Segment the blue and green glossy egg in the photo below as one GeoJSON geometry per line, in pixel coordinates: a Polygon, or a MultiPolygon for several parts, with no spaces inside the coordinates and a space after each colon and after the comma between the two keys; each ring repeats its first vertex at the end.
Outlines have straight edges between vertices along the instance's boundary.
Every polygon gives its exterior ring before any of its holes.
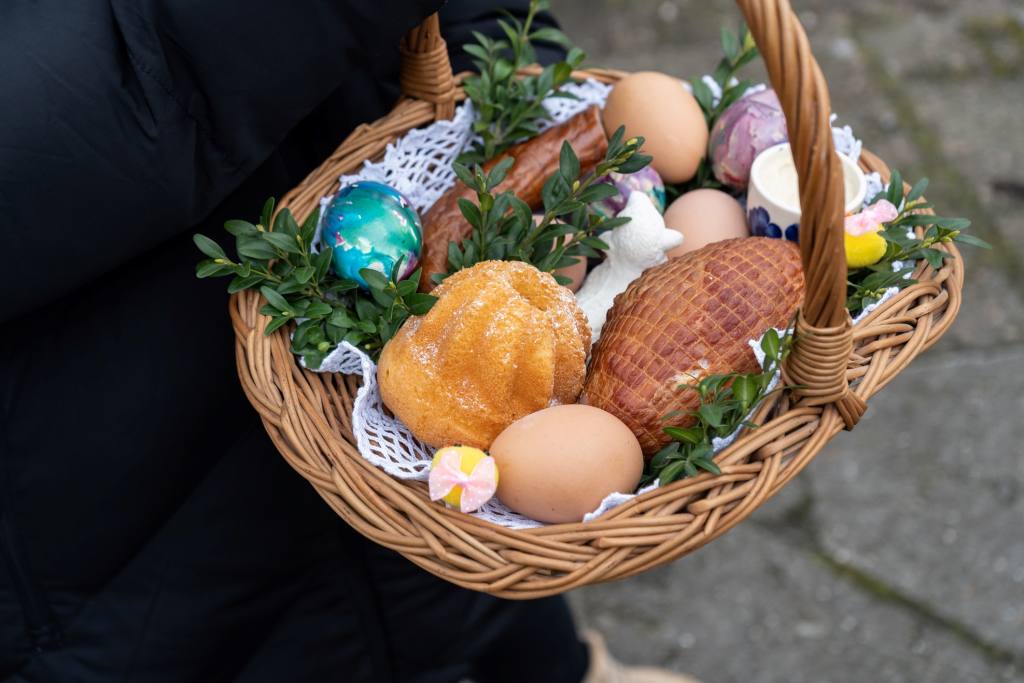
{"type": "Polygon", "coordinates": [[[321,243],[333,249],[332,268],[336,275],[356,281],[364,288],[368,286],[359,273],[360,269],[369,268],[388,276],[398,259],[403,259],[401,278],[406,277],[414,271],[422,249],[422,232],[420,218],[407,199],[395,189],[385,184],[372,181],[358,181],[341,189],[328,204],[321,223],[321,243]]]}

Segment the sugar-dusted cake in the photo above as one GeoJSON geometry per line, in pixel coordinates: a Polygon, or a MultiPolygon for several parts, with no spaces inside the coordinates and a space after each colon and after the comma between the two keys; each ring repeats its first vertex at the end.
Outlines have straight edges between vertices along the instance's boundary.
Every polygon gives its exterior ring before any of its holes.
{"type": "Polygon", "coordinates": [[[799,250],[794,243],[779,239],[752,237],[718,241],[650,269],[617,296],[592,357],[582,401],[605,410],[620,418],[635,434],[648,457],[670,440],[661,430],[666,426],[689,426],[694,420],[688,413],[700,406],[696,392],[678,389],[680,384],[694,384],[707,375],[737,372],[752,373],[759,367],[748,342],[761,336],[769,327],[786,328],[804,297],[804,282],[799,250]]]}
{"type": "Polygon", "coordinates": [[[459,444],[486,449],[502,430],[517,419],[548,406],[575,402],[583,386],[586,360],[590,347],[590,331],[585,316],[570,290],[557,284],[553,276],[521,262],[487,261],[453,274],[432,292],[440,298],[426,315],[410,318],[383,349],[376,374],[385,405],[422,441],[436,447],[459,444]]]}

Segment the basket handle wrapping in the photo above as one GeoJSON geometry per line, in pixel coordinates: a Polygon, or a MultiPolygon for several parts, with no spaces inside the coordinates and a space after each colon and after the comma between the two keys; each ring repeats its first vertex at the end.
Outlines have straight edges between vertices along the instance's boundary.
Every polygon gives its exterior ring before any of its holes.
{"type": "MultiPolygon", "coordinates": [[[[800,244],[807,293],[797,318],[794,345],[786,365],[787,379],[799,387],[792,391],[807,406],[835,404],[848,430],[856,424],[866,409],[865,401],[851,390],[846,377],[847,363],[853,351],[853,328],[846,306],[846,265],[843,239],[844,191],[843,171],[833,143],[830,120],[831,108],[827,84],[813,55],[806,35],[788,0],[737,0],[765,63],[769,77],[783,107],[798,177],[801,209],[800,244]]],[[[408,33],[402,44],[401,89],[406,96],[434,103],[438,118],[450,118],[454,113],[455,85],[446,45],[441,35],[436,13],[408,33]]]]}
{"type": "Polygon", "coordinates": [[[400,46],[401,61],[400,76],[400,85],[402,93],[408,97],[423,100],[435,104],[436,119],[450,119],[454,114],[456,94],[454,79],[446,43],[441,35],[438,14],[434,13],[407,33],[400,46]]]}

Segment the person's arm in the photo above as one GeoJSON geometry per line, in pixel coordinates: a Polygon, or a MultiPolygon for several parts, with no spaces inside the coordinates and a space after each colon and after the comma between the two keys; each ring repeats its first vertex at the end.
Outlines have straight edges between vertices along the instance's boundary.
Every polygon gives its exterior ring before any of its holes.
{"type": "Polygon", "coordinates": [[[14,0],[0,6],[0,99],[0,215],[5,223],[0,231],[0,323],[52,300],[198,223],[272,152],[290,130],[334,90],[352,64],[373,70],[380,55],[394,51],[402,35],[440,5],[439,0],[316,1],[226,0],[206,3],[136,2],[132,0],[100,0],[32,2],[14,0]]]}

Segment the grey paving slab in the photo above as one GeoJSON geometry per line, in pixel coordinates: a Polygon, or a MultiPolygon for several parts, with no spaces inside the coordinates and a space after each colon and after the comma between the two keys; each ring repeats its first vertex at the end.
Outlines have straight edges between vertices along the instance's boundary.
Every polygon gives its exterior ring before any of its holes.
{"type": "Polygon", "coordinates": [[[889,389],[874,398],[865,421],[853,432],[835,440],[807,473],[815,502],[813,515],[826,551],[839,560],[861,569],[969,627],[986,640],[1024,655],[1024,394],[1016,374],[1024,370],[1024,348],[1003,352],[960,352],[931,355],[908,368],[889,389]]]}
{"type": "Polygon", "coordinates": [[[624,661],[650,663],[693,674],[710,683],[986,683],[1023,680],[1012,666],[991,661],[950,634],[894,604],[879,599],[842,580],[800,546],[752,523],[735,529],[700,552],[671,565],[626,582],[586,588],[572,594],[571,599],[581,620],[603,631],[614,654],[624,661]]]}

